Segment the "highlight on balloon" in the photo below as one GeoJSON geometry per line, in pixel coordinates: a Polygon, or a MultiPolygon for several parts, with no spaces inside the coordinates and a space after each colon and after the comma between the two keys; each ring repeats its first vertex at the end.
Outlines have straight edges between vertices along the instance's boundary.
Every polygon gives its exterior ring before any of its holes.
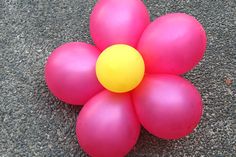
{"type": "Polygon", "coordinates": [[[54,50],[48,58],[45,68],[45,77],[46,83],[49,89],[57,98],[66,103],[73,105],[84,105],[78,116],[76,124],[76,133],[79,144],[84,151],[89,155],[95,157],[122,157],[128,154],[137,142],[140,132],[141,126],[156,137],[168,140],[178,139],[190,134],[197,126],[201,118],[203,109],[201,97],[197,89],[187,80],[181,76],[195,67],[203,57],[206,47],[207,40],[205,31],[201,24],[193,16],[183,13],[170,13],[159,17],[151,22],[148,11],[142,1],[138,0],[99,0],[92,11],[90,18],[90,32],[95,45],[79,42],[71,42],[63,44],[54,50]]]}

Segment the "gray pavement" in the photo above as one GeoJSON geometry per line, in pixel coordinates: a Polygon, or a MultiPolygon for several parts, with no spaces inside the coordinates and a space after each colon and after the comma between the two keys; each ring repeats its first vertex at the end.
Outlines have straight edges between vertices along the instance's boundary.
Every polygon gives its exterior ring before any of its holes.
{"type": "MultiPolygon", "coordinates": [[[[67,105],[56,99],[48,90],[44,81],[44,65],[47,57],[54,48],[65,42],[74,41],[83,41],[92,43],[89,32],[89,15],[95,2],[90,0],[0,0],[0,91],[1,95],[0,100],[0,156],[10,157],[15,156],[86,156],[79,146],[75,134],[75,121],[80,108],[67,105]]],[[[143,130],[136,146],[129,154],[130,157],[151,157],[166,156],[181,157],[185,156],[190,157],[194,156],[225,157],[236,156],[236,61],[236,0],[180,0],[176,1],[172,0],[147,0],[145,2],[151,14],[152,19],[169,12],[184,12],[193,15],[202,23],[206,30],[208,38],[208,46],[204,58],[196,68],[184,76],[194,83],[201,93],[204,103],[204,114],[200,124],[194,133],[187,137],[176,141],[167,141],[156,138],[143,130]]]]}

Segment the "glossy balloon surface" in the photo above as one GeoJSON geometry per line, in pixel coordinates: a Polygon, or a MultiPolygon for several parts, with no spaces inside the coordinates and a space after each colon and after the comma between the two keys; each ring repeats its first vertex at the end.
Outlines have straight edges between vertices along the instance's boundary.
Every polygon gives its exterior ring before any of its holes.
{"type": "Polygon", "coordinates": [[[202,114],[202,104],[201,97],[197,90],[191,83],[184,79],[178,76],[170,75],[147,75],[144,79],[141,85],[135,90],[133,94],[133,98],[137,114],[141,123],[149,132],[158,137],[165,139],[177,139],[185,136],[192,132],[199,122],[202,114]]]}
{"type": "Polygon", "coordinates": [[[150,22],[149,15],[147,10],[145,6],[141,0],[99,0],[94,8],[92,13],[90,17],[90,30],[92,38],[96,45],[101,51],[108,47],[114,44],[126,44],[135,47],[141,35],[146,27],[150,22]]]}
{"type": "Polygon", "coordinates": [[[99,54],[99,52],[96,48],[91,45],[83,43],[77,42],[70,42],[72,43],[67,43],[55,49],[49,57],[46,64],[45,71],[45,76],[46,82],[51,92],[57,97],[61,100],[67,103],[77,105],[81,105],[85,103],[94,95],[99,92],[102,88],[96,77],[95,68],[96,61],[99,54]]]}
{"type": "Polygon", "coordinates": [[[147,27],[142,36],[138,45],[138,50],[142,55],[144,59],[146,67],[146,71],[149,73],[181,74],[185,73],[190,70],[200,61],[204,54],[206,47],[206,35],[204,30],[201,24],[193,17],[189,15],[182,13],[173,13],[162,16],[158,18],[147,27]]]}
{"type": "Polygon", "coordinates": [[[195,87],[187,80],[177,75],[183,74],[194,68],[202,58],[206,49],[206,44],[207,40],[205,31],[201,24],[192,16],[182,13],[171,13],[160,17],[151,23],[149,14],[144,4],[141,0],[98,0],[90,16],[90,30],[91,36],[96,46],[79,42],[72,42],[64,44],[54,50],[48,58],[45,68],[45,79],[49,89],[54,95],[64,102],[75,105],[84,105],[77,118],[76,127],[76,135],[80,146],[90,157],[124,157],[130,152],[137,142],[140,133],[141,125],[152,134],[160,138],[169,140],[174,139],[178,139],[188,135],[195,129],[200,121],[203,110],[201,96],[195,87]]]}
{"type": "Polygon", "coordinates": [[[117,44],[119,45],[114,45],[109,47],[102,52],[99,57],[96,64],[96,74],[100,83],[107,89],[113,92],[120,93],[127,92],[132,90],[136,87],[137,87],[143,78],[145,69],[144,61],[143,61],[142,57],[138,51],[132,47],[122,44],[117,44]]]}
{"type": "Polygon", "coordinates": [[[108,91],[103,91],[94,97],[84,106],[79,114],[77,121],[76,130],[78,141],[83,150],[91,156],[96,157],[124,157],[133,147],[136,143],[139,135],[140,129],[140,125],[137,118],[132,104],[131,97],[127,94],[118,94],[112,93],[108,91]]]}

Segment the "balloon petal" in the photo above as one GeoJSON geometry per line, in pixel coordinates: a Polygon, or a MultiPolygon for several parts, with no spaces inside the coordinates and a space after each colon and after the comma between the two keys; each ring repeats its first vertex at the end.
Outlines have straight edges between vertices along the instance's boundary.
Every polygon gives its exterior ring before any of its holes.
{"type": "Polygon", "coordinates": [[[197,65],[202,58],[204,54],[206,47],[206,34],[204,29],[200,23],[193,17],[189,15],[182,13],[173,13],[162,16],[158,18],[147,27],[140,39],[138,46],[138,50],[142,55],[144,59],[146,65],[146,69],[147,73],[154,73],[177,74],[182,74],[187,72],[197,65]]]}
{"type": "Polygon", "coordinates": [[[149,132],[158,137],[165,139],[177,139],[185,136],[192,132],[199,122],[202,114],[202,104],[201,97],[197,90],[191,83],[184,79],[178,76],[172,75],[166,75],[147,75],[140,86],[133,92],[133,98],[136,111],[138,116],[141,123],[149,132]]]}
{"type": "Polygon", "coordinates": [[[98,81],[96,77],[95,68],[96,61],[100,53],[98,49],[91,45],[85,43],[77,42],[73,42],[69,43],[66,43],[55,49],[49,57],[46,64],[45,69],[45,77],[48,87],[53,94],[61,100],[67,103],[75,105],[81,105],[85,103],[94,95],[103,89],[103,88],[98,81]]]}
{"type": "Polygon", "coordinates": [[[121,157],[126,155],[132,148],[135,145],[139,135],[140,129],[140,124],[135,114],[130,95],[126,93],[127,94],[120,94],[112,93],[108,91],[103,91],[91,99],[86,104],[82,109],[77,119],[76,131],[79,143],[83,150],[91,156],[96,157],[121,157]]]}
{"type": "Polygon", "coordinates": [[[135,47],[141,35],[146,27],[150,22],[149,14],[145,6],[141,0],[99,0],[94,8],[90,18],[90,30],[92,38],[96,45],[101,51],[108,47],[114,44],[126,44],[135,47]]]}

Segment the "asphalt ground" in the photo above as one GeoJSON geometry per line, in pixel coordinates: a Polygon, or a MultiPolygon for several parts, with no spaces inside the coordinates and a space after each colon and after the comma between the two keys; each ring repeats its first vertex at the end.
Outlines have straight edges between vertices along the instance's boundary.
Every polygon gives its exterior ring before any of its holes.
{"type": "MultiPolygon", "coordinates": [[[[0,7],[0,89],[0,156],[10,157],[15,156],[86,156],[79,146],[75,134],[75,120],[81,108],[67,105],[55,98],[48,90],[45,84],[44,77],[44,65],[47,57],[53,49],[63,43],[73,41],[84,41],[92,44],[92,42],[89,32],[89,16],[96,1],[86,0],[0,0],[0,7]]],[[[204,112],[201,122],[195,132],[188,136],[179,140],[173,141],[167,141],[156,138],[143,129],[141,135],[137,144],[128,156],[133,157],[153,157],[166,156],[181,157],[185,156],[190,157],[194,156],[225,157],[236,156],[236,36],[236,0],[184,0],[180,0],[176,1],[172,0],[149,0],[145,2],[153,20],[154,18],[170,12],[184,12],[195,16],[203,25],[207,32],[208,42],[207,50],[203,59],[195,69],[184,76],[192,81],[199,90],[202,96],[204,104],[204,112]]]]}

